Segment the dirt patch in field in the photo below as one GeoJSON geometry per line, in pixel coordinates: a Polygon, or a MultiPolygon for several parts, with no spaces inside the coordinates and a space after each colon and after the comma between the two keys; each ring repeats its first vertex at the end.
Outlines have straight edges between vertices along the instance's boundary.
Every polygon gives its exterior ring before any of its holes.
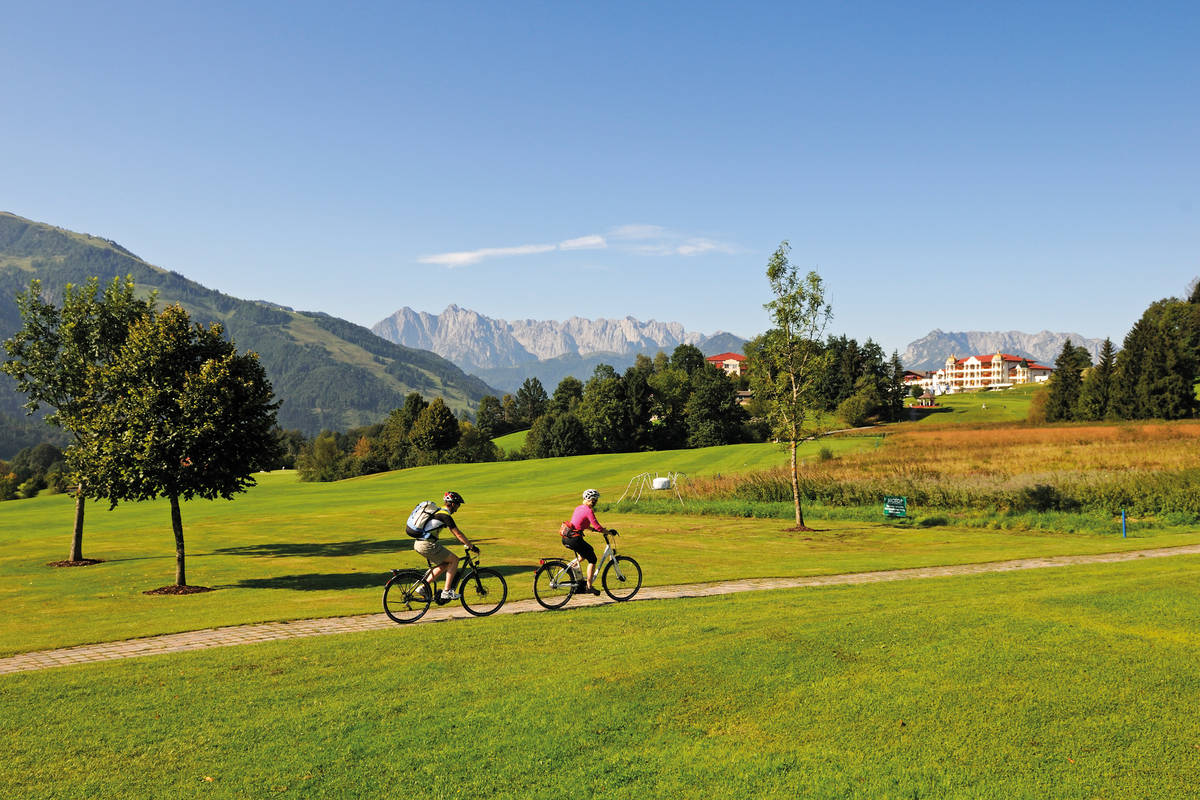
{"type": "Polygon", "coordinates": [[[143,594],[150,595],[186,595],[202,593],[214,591],[211,587],[180,585],[169,585],[150,590],[144,591],[143,594]]]}
{"type": "Polygon", "coordinates": [[[67,560],[48,562],[47,566],[58,567],[74,567],[87,566],[100,563],[104,563],[104,559],[82,559],[78,560],[67,560]]]}

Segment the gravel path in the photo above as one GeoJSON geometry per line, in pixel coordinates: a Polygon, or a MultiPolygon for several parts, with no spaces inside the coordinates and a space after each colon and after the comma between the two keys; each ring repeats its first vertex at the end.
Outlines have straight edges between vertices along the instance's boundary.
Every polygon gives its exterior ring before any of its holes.
{"type": "MultiPolygon", "coordinates": [[[[366,615],[251,624],[202,630],[24,653],[0,659],[0,675],[69,665],[295,638],[390,628],[397,626],[381,612],[366,615]]],[[[1001,572],[1085,564],[1112,563],[1147,558],[1200,554],[1199,544],[1186,546],[1104,554],[1049,557],[796,578],[764,578],[642,588],[634,601],[708,596],[753,591],[855,584],[1001,572]]],[[[458,605],[432,609],[416,625],[470,617],[458,605]]],[[[506,603],[498,613],[507,614],[542,611],[533,599],[506,603]]],[[[567,608],[612,603],[607,597],[580,596],[573,599],[567,608]]]]}

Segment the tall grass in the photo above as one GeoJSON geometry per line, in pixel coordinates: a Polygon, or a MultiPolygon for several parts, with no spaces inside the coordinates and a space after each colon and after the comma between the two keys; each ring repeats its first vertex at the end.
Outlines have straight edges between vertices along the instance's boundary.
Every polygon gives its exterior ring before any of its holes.
{"type": "MultiPolygon", "coordinates": [[[[888,436],[881,448],[837,458],[809,461],[800,472],[800,490],[803,501],[829,507],[877,506],[885,495],[906,495],[910,506],[943,510],[1013,513],[1065,512],[1094,514],[1177,515],[1200,520],[1200,422],[1094,425],[1047,428],[1011,427],[968,429],[911,430],[888,436]]],[[[789,503],[793,497],[788,469],[778,467],[764,471],[697,478],[686,485],[689,499],[750,504],[789,503]]]]}

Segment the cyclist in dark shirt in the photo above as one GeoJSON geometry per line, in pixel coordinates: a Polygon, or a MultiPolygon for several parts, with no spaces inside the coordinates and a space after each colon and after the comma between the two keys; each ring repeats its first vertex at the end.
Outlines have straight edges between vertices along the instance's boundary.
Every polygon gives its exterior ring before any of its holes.
{"type": "Polygon", "coordinates": [[[413,549],[428,560],[434,567],[428,579],[431,592],[438,576],[445,573],[444,589],[433,598],[438,605],[461,598],[459,593],[453,590],[454,579],[458,569],[459,557],[437,541],[441,529],[448,529],[464,546],[475,552],[479,551],[458,528],[452,515],[465,502],[460,494],[454,491],[448,491],[444,497],[444,507],[439,509],[430,519],[424,528],[425,536],[414,543],[413,549]]]}

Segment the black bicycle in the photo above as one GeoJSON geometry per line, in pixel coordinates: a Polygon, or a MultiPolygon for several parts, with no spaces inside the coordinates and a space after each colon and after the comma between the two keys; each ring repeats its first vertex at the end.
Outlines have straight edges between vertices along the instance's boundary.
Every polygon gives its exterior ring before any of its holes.
{"type": "MultiPolygon", "coordinates": [[[[562,608],[581,587],[586,585],[582,572],[582,557],[578,556],[570,562],[560,558],[541,559],[539,567],[534,576],[534,595],[538,603],[545,608],[551,610],[562,608]]],[[[618,535],[614,530],[602,533],[606,547],[596,566],[603,564],[601,583],[605,592],[615,601],[622,602],[631,599],[638,591],[642,583],[642,571],[638,562],[627,556],[618,556],[610,538],[618,535]]]]}
{"type": "MultiPolygon", "coordinates": [[[[415,622],[425,615],[434,599],[436,590],[429,581],[435,565],[430,562],[428,570],[411,569],[391,570],[391,576],[384,587],[383,602],[385,614],[394,621],[402,624],[415,622]]],[[[507,585],[504,577],[496,570],[480,566],[472,557],[469,547],[460,563],[454,587],[458,592],[463,609],[475,616],[488,616],[500,609],[507,597],[507,585]]]]}

